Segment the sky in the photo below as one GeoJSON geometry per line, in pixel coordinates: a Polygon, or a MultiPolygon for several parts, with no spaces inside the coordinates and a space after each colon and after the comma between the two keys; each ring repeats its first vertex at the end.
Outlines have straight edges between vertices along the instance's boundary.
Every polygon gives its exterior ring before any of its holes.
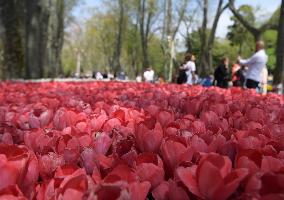
{"type": "MultiPolygon", "coordinates": [[[[247,4],[251,5],[255,7],[260,7],[260,15],[269,16],[280,6],[281,2],[281,0],[236,0],[236,7],[241,6],[239,5],[247,4]]],[[[83,0],[83,2],[79,6],[74,9],[73,13],[78,20],[79,18],[79,21],[83,21],[87,19],[88,19],[89,15],[88,9],[97,6],[101,4],[102,0],[83,0]]],[[[221,16],[218,25],[216,36],[221,38],[225,38],[228,31],[228,26],[232,24],[232,22],[230,19],[232,15],[232,13],[227,9],[221,16]]]]}

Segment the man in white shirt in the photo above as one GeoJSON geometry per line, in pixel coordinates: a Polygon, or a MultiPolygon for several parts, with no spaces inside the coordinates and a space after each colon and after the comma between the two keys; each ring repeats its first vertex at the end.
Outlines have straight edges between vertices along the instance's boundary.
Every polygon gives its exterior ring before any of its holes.
{"type": "Polygon", "coordinates": [[[266,64],[268,60],[268,57],[264,49],[264,42],[262,41],[258,41],[256,44],[256,51],[254,55],[248,59],[242,59],[239,57],[238,59],[240,64],[243,65],[247,66],[248,69],[246,73],[246,84],[247,88],[254,88],[254,89],[258,87],[260,82],[262,81],[262,71],[265,66],[266,68],[266,64]]]}
{"type": "Polygon", "coordinates": [[[143,75],[145,82],[149,82],[153,83],[154,81],[154,70],[152,68],[148,68],[144,73],[143,75]]]}

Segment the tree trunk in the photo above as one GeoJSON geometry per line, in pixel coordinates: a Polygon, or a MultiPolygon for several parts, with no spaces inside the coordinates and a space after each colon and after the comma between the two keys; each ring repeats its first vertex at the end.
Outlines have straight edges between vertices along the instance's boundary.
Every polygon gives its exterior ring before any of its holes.
{"type": "Polygon", "coordinates": [[[25,32],[25,48],[26,74],[26,78],[42,78],[44,74],[44,67],[47,50],[48,26],[50,14],[49,9],[49,2],[43,0],[37,1],[39,0],[26,0],[26,16],[25,23],[26,21],[25,32]]]}
{"type": "Polygon", "coordinates": [[[119,0],[119,13],[118,30],[116,42],[116,45],[113,58],[113,65],[114,73],[117,74],[117,72],[121,71],[120,56],[121,52],[122,40],[122,35],[124,19],[124,7],[123,0],[119,0]]]}
{"type": "MultiPolygon", "coordinates": [[[[162,35],[161,37],[163,42],[166,38],[166,34],[167,18],[167,8],[168,0],[163,0],[163,10],[162,10],[164,14],[163,17],[163,22],[162,31],[162,35]]],[[[162,47],[163,49],[163,46],[162,47]]]]}
{"type": "Polygon", "coordinates": [[[143,70],[144,70],[149,67],[148,48],[148,42],[145,38],[142,43],[143,43],[142,48],[142,52],[143,60],[142,64],[143,66],[143,70]]]}
{"type": "Polygon", "coordinates": [[[170,81],[170,74],[172,61],[171,54],[171,46],[169,40],[173,41],[172,40],[172,0],[167,0],[166,3],[166,21],[165,25],[166,25],[165,29],[167,45],[164,47],[166,47],[164,52],[167,53],[163,56],[165,56],[165,66],[164,64],[165,72],[165,79],[170,81]]]}
{"type": "Polygon", "coordinates": [[[214,73],[213,66],[213,52],[212,48],[209,48],[208,51],[207,56],[208,62],[207,60],[209,68],[207,75],[212,74],[214,73]]]}
{"type": "Polygon", "coordinates": [[[19,78],[22,74],[22,70],[24,66],[24,52],[22,44],[21,29],[20,31],[21,26],[21,22],[17,7],[17,0],[0,0],[0,9],[1,7],[0,16],[2,21],[3,29],[4,27],[3,36],[4,59],[3,64],[4,65],[3,72],[3,77],[8,79],[13,78],[19,78]]]}
{"type": "Polygon", "coordinates": [[[165,56],[167,56],[167,62],[165,66],[167,76],[164,78],[170,82],[172,81],[172,77],[171,76],[173,63],[172,59],[172,45],[173,39],[172,34],[172,14],[173,10],[172,5],[173,4],[172,0],[167,0],[167,18],[166,31],[168,42],[168,48],[167,48],[169,53],[165,56]]]}
{"type": "Polygon", "coordinates": [[[207,44],[207,32],[206,34],[207,29],[208,13],[208,0],[203,0],[203,20],[201,30],[200,28],[201,46],[200,56],[201,62],[201,67],[199,73],[202,75],[204,75],[208,73],[209,66],[207,65],[209,64],[207,58],[206,54],[207,44]]]}
{"type": "MultiPolygon", "coordinates": [[[[131,45],[131,63],[133,76],[136,77],[140,74],[138,64],[138,48],[140,47],[138,47],[136,42],[135,41],[132,47],[131,45]]],[[[134,36],[133,36],[135,39],[138,38],[137,36],[139,25],[139,17],[137,16],[134,29],[134,36]]]]}
{"type": "Polygon", "coordinates": [[[147,67],[148,63],[147,54],[147,44],[145,44],[145,32],[144,28],[145,20],[145,8],[146,0],[143,0],[139,1],[139,12],[140,18],[139,22],[140,28],[140,35],[142,51],[142,66],[143,72],[147,67]]]}
{"type": "Polygon", "coordinates": [[[45,76],[51,77],[55,77],[62,73],[61,57],[61,53],[63,45],[64,39],[64,20],[65,12],[64,14],[65,7],[64,0],[54,0],[52,4],[50,6],[50,15],[48,29],[47,49],[48,49],[46,57],[45,68],[46,69],[44,75],[45,76]]]}
{"type": "Polygon", "coordinates": [[[274,83],[277,84],[282,83],[284,87],[284,0],[282,0],[282,3],[280,13],[280,18],[278,31],[277,48],[276,52],[277,56],[276,64],[276,68],[274,72],[274,83]]]}
{"type": "Polygon", "coordinates": [[[257,31],[253,33],[253,35],[256,43],[257,42],[262,40],[262,36],[263,32],[261,31],[257,31]]]}
{"type": "Polygon", "coordinates": [[[149,68],[149,63],[148,46],[148,42],[150,30],[152,15],[151,10],[150,12],[149,10],[147,14],[146,4],[146,0],[141,0],[139,4],[139,12],[140,18],[139,22],[140,28],[140,33],[142,52],[142,66],[144,71],[148,66],[149,68]]]}
{"type": "Polygon", "coordinates": [[[209,38],[207,40],[206,28],[207,20],[208,14],[207,16],[208,8],[208,0],[204,0],[204,17],[202,29],[202,38],[203,36],[202,43],[202,54],[205,54],[201,57],[204,59],[206,59],[205,61],[201,62],[203,67],[202,66],[202,71],[201,75],[208,75],[212,73],[213,73],[213,63],[212,54],[213,48],[216,32],[217,26],[221,15],[228,6],[228,4],[227,3],[224,7],[223,4],[223,0],[219,0],[219,1],[216,13],[214,19],[212,27],[209,34],[209,38]]]}
{"type": "Polygon", "coordinates": [[[167,17],[166,17],[167,19],[166,22],[167,20],[166,25],[166,31],[167,37],[172,36],[172,0],[167,0],[167,17]]]}
{"type": "Polygon", "coordinates": [[[5,51],[4,52],[5,59],[4,62],[6,68],[4,70],[8,72],[7,78],[20,77],[24,74],[25,78],[41,78],[46,75],[53,77],[61,72],[61,61],[60,56],[63,43],[64,25],[64,0],[55,0],[51,1],[43,0],[0,0],[2,22],[4,29],[4,38],[3,42],[5,51]]]}

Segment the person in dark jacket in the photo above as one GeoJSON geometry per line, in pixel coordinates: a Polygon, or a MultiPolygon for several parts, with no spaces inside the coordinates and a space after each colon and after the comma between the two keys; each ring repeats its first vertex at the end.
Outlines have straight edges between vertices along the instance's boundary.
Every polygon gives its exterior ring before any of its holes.
{"type": "MultiPolygon", "coordinates": [[[[181,68],[180,66],[179,68],[179,72],[178,76],[177,81],[178,84],[182,84],[186,83],[187,79],[187,77],[186,70],[181,68]]],[[[183,65],[184,64],[180,65],[183,66],[183,65]]]]}
{"type": "Polygon", "coordinates": [[[235,73],[236,79],[233,85],[237,87],[242,87],[242,88],[244,87],[245,79],[245,66],[241,66],[241,68],[235,73]]]}
{"type": "Polygon", "coordinates": [[[221,63],[216,69],[214,73],[214,85],[215,85],[221,88],[228,88],[229,84],[228,84],[230,79],[229,68],[228,69],[229,64],[229,60],[226,56],[225,58],[223,58],[221,63]],[[216,82],[218,83],[215,83],[216,82]]]}

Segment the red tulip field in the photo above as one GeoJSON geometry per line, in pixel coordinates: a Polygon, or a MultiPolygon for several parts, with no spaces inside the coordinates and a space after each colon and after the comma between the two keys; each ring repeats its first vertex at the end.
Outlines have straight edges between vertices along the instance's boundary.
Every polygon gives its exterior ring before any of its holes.
{"type": "Polygon", "coordinates": [[[284,199],[284,97],[273,94],[263,96],[253,91],[234,88],[226,90],[213,87],[189,86],[169,84],[126,83],[118,82],[75,82],[21,83],[1,82],[0,87],[0,199],[11,200],[37,199],[42,200],[77,200],[81,199],[92,200],[142,200],[146,199],[169,200],[207,199],[211,200],[240,199],[254,199],[273,200],[284,199]]]}

